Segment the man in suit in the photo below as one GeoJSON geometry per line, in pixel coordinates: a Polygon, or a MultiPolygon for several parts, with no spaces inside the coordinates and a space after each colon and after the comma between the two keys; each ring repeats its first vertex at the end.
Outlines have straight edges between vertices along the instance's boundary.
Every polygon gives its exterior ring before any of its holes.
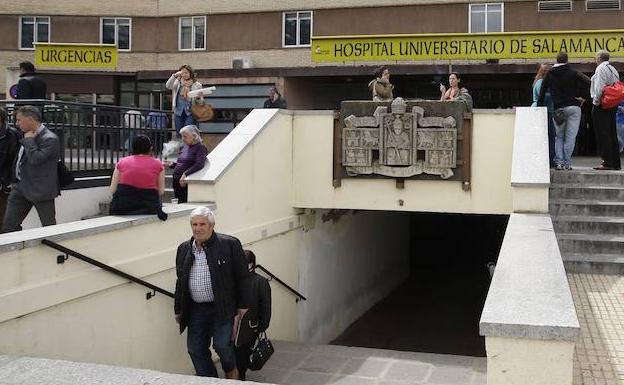
{"type": "Polygon", "coordinates": [[[241,317],[247,312],[249,301],[249,274],[246,261],[240,241],[234,237],[214,232],[215,218],[213,212],[205,207],[198,207],[191,212],[190,217],[193,237],[178,246],[176,258],[176,273],[177,277],[174,306],[175,320],[180,324],[180,334],[188,325],[187,348],[198,376],[217,377],[217,372],[211,357],[210,347],[212,339],[214,348],[220,358],[222,368],[228,379],[239,379],[232,337],[235,314],[241,317]]]}
{"type": "Polygon", "coordinates": [[[19,63],[20,73],[20,79],[17,85],[17,99],[46,99],[47,87],[45,82],[35,74],[35,69],[34,64],[28,61],[19,63]]]}
{"type": "Polygon", "coordinates": [[[22,106],[16,112],[16,124],[23,133],[23,137],[14,167],[14,183],[11,190],[3,223],[3,232],[21,231],[21,224],[33,206],[37,211],[43,227],[56,224],[54,199],[60,194],[57,167],[60,151],[60,145],[58,137],[41,123],[41,116],[38,108],[31,106],[22,106]]]}

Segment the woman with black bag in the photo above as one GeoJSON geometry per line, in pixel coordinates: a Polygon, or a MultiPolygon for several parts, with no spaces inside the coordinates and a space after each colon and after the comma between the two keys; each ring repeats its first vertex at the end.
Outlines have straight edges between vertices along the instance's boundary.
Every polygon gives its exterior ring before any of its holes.
{"type": "Polygon", "coordinates": [[[256,262],[256,256],[251,250],[244,250],[248,263],[248,267],[251,274],[250,283],[251,291],[249,309],[240,321],[239,329],[235,343],[235,347],[237,366],[239,373],[239,379],[244,381],[246,371],[249,367],[249,359],[256,341],[260,333],[264,333],[269,326],[271,315],[271,289],[268,280],[255,272],[256,262]]]}

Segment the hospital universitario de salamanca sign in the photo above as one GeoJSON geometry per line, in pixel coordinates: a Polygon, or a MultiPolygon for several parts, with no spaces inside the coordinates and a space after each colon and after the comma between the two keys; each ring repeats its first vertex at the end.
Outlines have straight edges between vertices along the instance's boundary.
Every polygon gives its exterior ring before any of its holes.
{"type": "Polygon", "coordinates": [[[434,34],[400,35],[350,36],[316,36],[311,39],[312,60],[316,62],[428,60],[442,60],[529,59],[552,58],[562,51],[567,52],[569,57],[584,58],[593,58],[598,50],[606,49],[615,57],[624,57],[624,30],[607,30],[591,31],[512,32],[469,34],[434,34]]]}

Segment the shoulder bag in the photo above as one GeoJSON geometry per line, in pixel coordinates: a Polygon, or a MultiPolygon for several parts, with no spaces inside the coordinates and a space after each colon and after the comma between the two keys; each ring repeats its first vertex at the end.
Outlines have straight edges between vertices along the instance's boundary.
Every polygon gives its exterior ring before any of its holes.
{"type": "Polygon", "coordinates": [[[66,166],[63,161],[59,160],[58,159],[57,166],[57,170],[59,182],[60,187],[62,188],[67,186],[74,182],[74,177],[73,175],[66,166]]]}
{"type": "Polygon", "coordinates": [[[611,85],[604,86],[602,95],[601,100],[601,108],[606,109],[610,109],[614,108],[620,104],[624,99],[624,83],[618,79],[616,82],[611,85]]]}
{"type": "Polygon", "coordinates": [[[210,104],[199,104],[193,103],[191,107],[191,112],[194,119],[199,122],[204,122],[212,120],[214,117],[214,110],[210,104]]]}

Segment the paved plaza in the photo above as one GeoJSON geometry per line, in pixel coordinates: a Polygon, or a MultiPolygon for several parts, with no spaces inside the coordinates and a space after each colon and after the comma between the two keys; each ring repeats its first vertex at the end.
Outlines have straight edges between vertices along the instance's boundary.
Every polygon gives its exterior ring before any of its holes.
{"type": "Polygon", "coordinates": [[[624,385],[624,276],[614,275],[588,274],[567,274],[581,328],[581,333],[576,345],[576,352],[574,365],[574,385],[624,385]]]}
{"type": "Polygon", "coordinates": [[[277,341],[275,345],[276,351],[274,355],[261,372],[248,372],[248,380],[269,383],[295,385],[321,385],[325,384],[346,385],[409,385],[413,384],[438,385],[486,385],[486,362],[485,358],[450,355],[404,352],[387,350],[329,345],[316,345],[282,342],[277,341]]]}

